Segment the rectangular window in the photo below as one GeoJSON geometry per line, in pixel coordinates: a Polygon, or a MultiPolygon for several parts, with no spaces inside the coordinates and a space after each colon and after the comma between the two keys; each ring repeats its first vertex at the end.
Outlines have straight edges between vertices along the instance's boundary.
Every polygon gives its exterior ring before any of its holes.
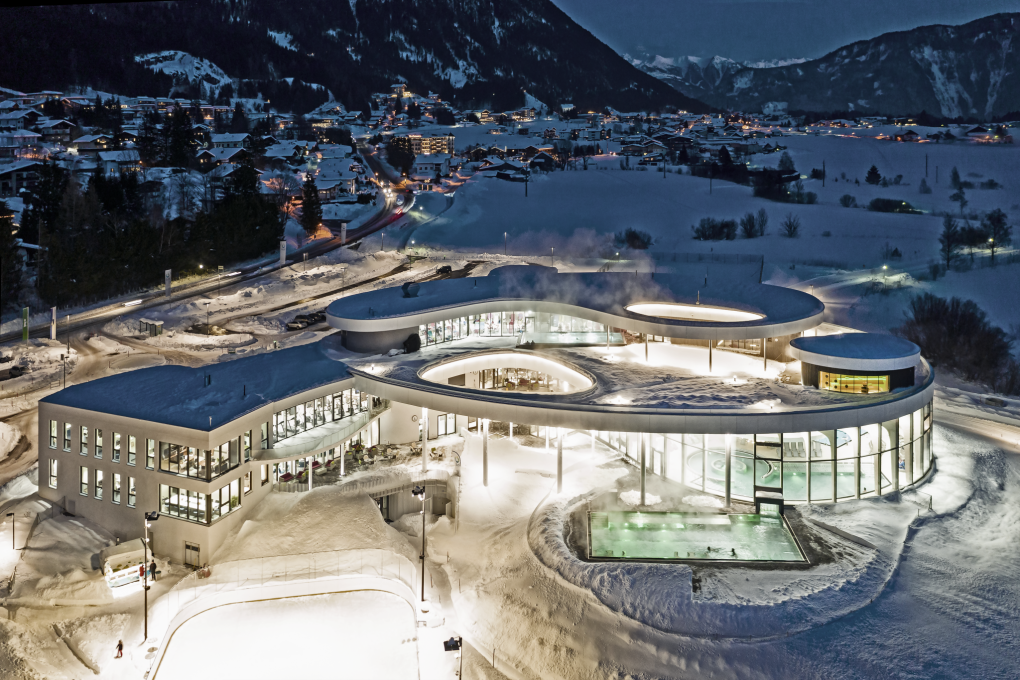
{"type": "Polygon", "coordinates": [[[242,438],[243,452],[243,461],[247,462],[251,459],[252,437],[252,431],[249,430],[243,434],[242,438]]]}
{"type": "Polygon", "coordinates": [[[204,524],[208,524],[207,507],[208,496],[200,493],[165,485],[160,485],[160,511],[167,515],[188,521],[204,524]]]}
{"type": "Polygon", "coordinates": [[[269,422],[261,424],[261,449],[269,449],[269,422]]]}
{"type": "Polygon", "coordinates": [[[98,428],[95,431],[95,458],[102,458],[103,450],[103,431],[98,428]]]}
{"type": "Polygon", "coordinates": [[[121,501],[121,475],[118,473],[114,473],[113,475],[112,498],[112,502],[119,504],[121,501]]]}
{"type": "Polygon", "coordinates": [[[264,485],[269,482],[269,465],[261,465],[260,468],[261,484],[264,485]]]}
{"type": "Polygon", "coordinates": [[[89,490],[89,481],[88,468],[84,466],[80,466],[80,495],[84,496],[88,496],[89,490]]]}
{"type": "Polygon", "coordinates": [[[95,498],[98,500],[102,500],[103,496],[103,488],[104,474],[102,470],[96,470],[95,474],[94,491],[95,498]]]}
{"type": "Polygon", "coordinates": [[[49,447],[55,449],[57,448],[57,433],[58,425],[56,420],[49,420],[49,447]]]}
{"type": "Polygon", "coordinates": [[[113,435],[113,445],[112,462],[120,462],[121,454],[121,434],[114,432],[113,435]]]}
{"type": "Polygon", "coordinates": [[[69,423],[64,423],[63,440],[63,450],[69,452],[71,451],[71,447],[72,425],[69,423]]]}
{"type": "Polygon", "coordinates": [[[54,459],[49,459],[48,464],[49,478],[48,483],[50,488],[57,489],[58,464],[58,460],[54,459]]]}
{"type": "Polygon", "coordinates": [[[132,466],[136,465],[137,445],[137,438],[133,435],[128,435],[128,457],[127,464],[132,466]]]}
{"type": "Polygon", "coordinates": [[[245,473],[243,477],[243,493],[246,495],[251,492],[252,488],[252,472],[250,471],[245,473]]]}
{"type": "Polygon", "coordinates": [[[136,501],[136,496],[135,477],[128,477],[128,494],[127,505],[130,507],[135,507],[136,501]]]}
{"type": "Polygon", "coordinates": [[[154,469],[155,455],[155,439],[146,439],[146,458],[145,467],[148,469],[154,469]]]}
{"type": "Polygon", "coordinates": [[[89,431],[87,426],[80,426],[80,455],[88,455],[88,433],[89,431]]]}

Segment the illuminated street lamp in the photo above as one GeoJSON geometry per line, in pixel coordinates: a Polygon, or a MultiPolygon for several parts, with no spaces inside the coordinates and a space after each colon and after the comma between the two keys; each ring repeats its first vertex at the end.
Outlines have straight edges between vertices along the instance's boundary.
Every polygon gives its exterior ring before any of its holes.
{"type": "Polygon", "coordinates": [[[462,649],[463,645],[463,641],[462,637],[451,637],[450,639],[443,642],[445,652],[455,651],[459,652],[460,668],[458,672],[458,677],[462,677],[463,661],[463,654],[462,649]]]}
{"type": "MultiPolygon", "coordinates": [[[[422,551],[420,557],[422,565],[421,576],[421,601],[425,602],[425,590],[424,586],[425,578],[426,532],[425,503],[432,498],[426,498],[426,491],[424,482],[420,485],[413,486],[412,495],[422,501],[422,551]]],[[[423,444],[422,456],[427,455],[423,444]]]]}
{"type": "Polygon", "coordinates": [[[159,511],[153,511],[145,514],[145,535],[143,547],[143,560],[142,569],[144,602],[144,639],[148,640],[147,625],[148,618],[147,595],[149,587],[147,583],[148,565],[149,541],[148,530],[151,526],[151,522],[158,520],[159,516],[159,511]]]}

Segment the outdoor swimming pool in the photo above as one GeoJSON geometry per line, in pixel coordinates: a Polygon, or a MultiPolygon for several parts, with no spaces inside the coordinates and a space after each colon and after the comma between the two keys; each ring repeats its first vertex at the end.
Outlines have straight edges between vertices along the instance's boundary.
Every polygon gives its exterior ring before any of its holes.
{"type": "Polygon", "coordinates": [[[784,519],[777,514],[772,515],[665,512],[618,512],[589,512],[589,557],[598,559],[752,561],[801,562],[805,560],[797,542],[784,519]]]}

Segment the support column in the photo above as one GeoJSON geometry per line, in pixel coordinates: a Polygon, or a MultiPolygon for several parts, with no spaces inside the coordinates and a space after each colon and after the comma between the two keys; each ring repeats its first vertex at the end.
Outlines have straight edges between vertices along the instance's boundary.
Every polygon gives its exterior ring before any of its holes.
{"type": "Polygon", "coordinates": [[[733,439],[732,435],[726,435],[725,440],[725,475],[724,479],[725,497],[725,507],[730,507],[731,503],[731,488],[732,466],[733,439]]]}
{"type": "Polygon", "coordinates": [[[897,492],[900,490],[899,461],[900,444],[899,443],[899,422],[898,418],[895,422],[894,430],[890,438],[892,447],[891,455],[893,456],[891,463],[891,467],[893,490],[897,492]]]}
{"type": "Polygon", "coordinates": [[[649,350],[648,335],[647,332],[644,336],[645,354],[645,359],[647,363],[649,359],[649,350]]]}
{"type": "Polygon", "coordinates": [[[509,424],[509,437],[512,441],[513,437],[513,424],[511,421],[509,424]]]}
{"type": "Polygon", "coordinates": [[[344,468],[345,450],[347,444],[346,442],[340,445],[340,475],[342,478],[345,474],[344,468]]]}
{"type": "Polygon", "coordinates": [[[314,456],[307,459],[308,481],[308,489],[310,492],[313,488],[313,470],[312,466],[314,462],[314,456]]]}
{"type": "Polygon", "coordinates": [[[861,451],[861,436],[860,427],[856,427],[856,454],[854,462],[854,480],[855,498],[858,499],[861,497],[860,483],[861,463],[860,455],[861,451]]]}
{"type": "Polygon", "coordinates": [[[610,328],[607,323],[606,328],[606,348],[608,349],[610,346],[610,328]]]}
{"type": "Polygon", "coordinates": [[[639,434],[640,440],[640,505],[644,507],[646,498],[646,435],[642,433],[643,434],[639,434]]]}
{"type": "Polygon", "coordinates": [[[762,347],[764,364],[764,368],[767,372],[767,338],[762,338],[762,347]]]}
{"type": "Polygon", "coordinates": [[[595,455],[596,439],[596,434],[594,430],[590,430],[591,444],[591,454],[595,455]]]}
{"type": "Polygon", "coordinates": [[[805,482],[806,484],[806,503],[811,504],[811,495],[812,477],[811,473],[812,469],[812,463],[811,463],[813,451],[812,450],[812,444],[811,433],[808,431],[806,474],[805,482]]]}
{"type": "Polygon", "coordinates": [[[482,423],[483,430],[482,449],[483,485],[487,487],[488,483],[488,445],[489,423],[488,419],[484,419],[482,423]]]}
{"type": "Polygon", "coordinates": [[[422,411],[422,473],[427,473],[428,453],[428,446],[429,424],[428,409],[423,406],[422,411]]]}
{"type": "Polygon", "coordinates": [[[548,453],[550,446],[550,427],[546,425],[545,442],[545,448],[548,453]]]}
{"type": "Polygon", "coordinates": [[[909,419],[909,429],[907,449],[907,454],[905,462],[906,470],[906,482],[909,486],[914,480],[914,444],[916,435],[914,431],[914,422],[913,413],[911,413],[909,419]]]}
{"type": "Polygon", "coordinates": [[[686,485],[686,475],[687,453],[686,434],[681,434],[681,464],[680,481],[681,485],[686,485]]]}
{"type": "Polygon", "coordinates": [[[712,371],[712,353],[714,342],[715,341],[710,339],[709,350],[709,368],[710,374],[712,371]]]}
{"type": "Polygon", "coordinates": [[[563,428],[557,428],[557,493],[562,493],[563,469],[563,428]]]}

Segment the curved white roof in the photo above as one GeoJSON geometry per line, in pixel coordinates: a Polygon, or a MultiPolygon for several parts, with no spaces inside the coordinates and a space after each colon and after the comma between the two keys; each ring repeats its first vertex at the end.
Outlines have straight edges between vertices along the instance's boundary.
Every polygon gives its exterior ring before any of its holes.
{"type": "Polygon", "coordinates": [[[487,277],[440,280],[422,283],[417,297],[404,298],[399,287],[376,290],[336,300],[327,307],[327,320],[332,327],[352,332],[367,333],[403,330],[455,317],[491,312],[512,311],[548,312],[578,317],[639,333],[691,339],[747,339],[791,335],[818,326],[825,306],[816,298],[800,291],[764,284],[715,281],[706,286],[702,275],[640,275],[618,272],[569,274],[538,266],[509,266],[496,269],[487,277]]]}
{"type": "Polygon", "coordinates": [[[849,370],[877,371],[906,369],[917,365],[920,359],[920,348],[912,342],[892,335],[867,333],[842,333],[825,336],[794,338],[790,344],[790,356],[804,362],[822,367],[849,370]]]}

